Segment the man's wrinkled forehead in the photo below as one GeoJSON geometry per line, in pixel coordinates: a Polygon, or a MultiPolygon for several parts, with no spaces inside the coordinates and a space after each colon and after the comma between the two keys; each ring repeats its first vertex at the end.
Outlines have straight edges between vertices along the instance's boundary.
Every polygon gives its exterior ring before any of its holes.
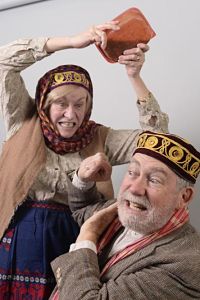
{"type": "Polygon", "coordinates": [[[149,155],[141,153],[135,153],[131,158],[130,163],[132,163],[139,164],[139,165],[144,163],[145,162],[151,162],[157,164],[165,165],[165,164],[161,162],[157,159],[149,155]]]}
{"type": "Polygon", "coordinates": [[[175,172],[174,172],[164,163],[155,158],[145,154],[139,153],[135,153],[132,157],[130,163],[130,168],[133,167],[137,167],[141,169],[145,169],[146,171],[153,172],[160,172],[166,175],[170,173],[171,174],[175,174],[176,176],[175,172]]]}

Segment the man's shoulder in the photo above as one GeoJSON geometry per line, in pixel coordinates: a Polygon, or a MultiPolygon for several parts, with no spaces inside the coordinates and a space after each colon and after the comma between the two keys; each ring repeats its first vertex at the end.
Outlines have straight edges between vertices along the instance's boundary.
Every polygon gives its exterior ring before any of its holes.
{"type": "MultiPolygon", "coordinates": [[[[185,252],[189,250],[190,252],[192,249],[196,250],[197,248],[200,249],[200,235],[197,231],[190,223],[186,223],[180,228],[179,228],[170,234],[162,238],[160,242],[162,243],[163,241],[167,246],[169,243],[169,247],[176,248],[178,248],[180,252],[185,252]],[[168,244],[167,242],[168,240],[168,244]]],[[[199,254],[200,256],[200,251],[199,254]]]]}
{"type": "Polygon", "coordinates": [[[148,263],[152,264],[153,263],[161,265],[164,264],[173,266],[171,265],[181,264],[183,268],[190,269],[187,265],[189,264],[191,265],[196,264],[200,267],[200,235],[191,224],[187,223],[180,228],[165,236],[161,238],[154,241],[147,246],[139,250],[140,252],[140,257],[143,257],[148,265],[148,263]]]}

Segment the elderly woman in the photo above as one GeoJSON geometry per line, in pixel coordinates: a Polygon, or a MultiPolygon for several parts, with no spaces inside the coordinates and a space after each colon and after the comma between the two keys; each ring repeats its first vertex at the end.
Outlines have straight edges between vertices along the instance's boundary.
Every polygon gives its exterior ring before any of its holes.
{"type": "MultiPolygon", "coordinates": [[[[128,162],[133,143],[137,138],[140,130],[114,130],[98,124],[90,120],[93,94],[92,82],[87,71],[79,66],[71,65],[63,65],[47,72],[38,82],[35,100],[31,98],[26,89],[20,72],[34,63],[59,50],[70,48],[81,48],[96,43],[106,46],[106,29],[118,30],[117,22],[109,22],[102,25],[95,26],[83,33],[72,37],[21,39],[0,48],[0,82],[1,108],[6,127],[6,141],[3,147],[0,163],[0,190],[1,194],[0,205],[1,216],[0,221],[0,293],[2,298],[17,299],[48,299],[55,284],[55,279],[50,267],[50,262],[56,257],[68,251],[70,244],[75,240],[79,229],[72,217],[68,205],[68,184],[83,159],[98,152],[103,152],[112,165],[117,165],[128,162]]],[[[140,76],[140,70],[144,61],[144,52],[148,49],[146,45],[141,44],[136,48],[128,50],[119,58],[119,63],[125,65],[128,75],[139,98],[138,105],[140,112],[140,120],[146,129],[153,127],[152,129],[167,130],[167,116],[161,112],[157,103],[144,84],[140,76]]],[[[99,191],[107,198],[112,197],[113,192],[111,182],[107,181],[99,185],[99,191]]],[[[109,178],[110,170],[106,176],[109,178]]]]}

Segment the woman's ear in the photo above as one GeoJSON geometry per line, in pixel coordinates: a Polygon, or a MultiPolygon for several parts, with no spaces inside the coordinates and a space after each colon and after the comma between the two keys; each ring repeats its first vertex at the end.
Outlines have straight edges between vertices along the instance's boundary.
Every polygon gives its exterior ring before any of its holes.
{"type": "Polygon", "coordinates": [[[87,92],[86,105],[86,110],[85,115],[89,113],[90,112],[91,114],[92,104],[92,98],[90,94],[88,93],[87,92]]]}

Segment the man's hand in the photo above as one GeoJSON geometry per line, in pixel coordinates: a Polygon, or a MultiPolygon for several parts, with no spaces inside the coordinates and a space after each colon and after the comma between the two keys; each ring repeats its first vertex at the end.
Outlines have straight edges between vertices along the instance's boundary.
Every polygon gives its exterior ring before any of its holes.
{"type": "Polygon", "coordinates": [[[117,203],[114,203],[108,207],[94,213],[94,215],[87,220],[82,226],[78,237],[76,242],[87,240],[91,241],[97,244],[99,238],[104,231],[112,221],[117,215],[117,203]]]}
{"type": "Polygon", "coordinates": [[[101,181],[106,181],[110,179],[112,170],[110,163],[109,163],[105,154],[100,152],[90,157],[89,157],[82,161],[78,170],[78,176],[83,182],[94,181],[94,182],[101,181]]]}

